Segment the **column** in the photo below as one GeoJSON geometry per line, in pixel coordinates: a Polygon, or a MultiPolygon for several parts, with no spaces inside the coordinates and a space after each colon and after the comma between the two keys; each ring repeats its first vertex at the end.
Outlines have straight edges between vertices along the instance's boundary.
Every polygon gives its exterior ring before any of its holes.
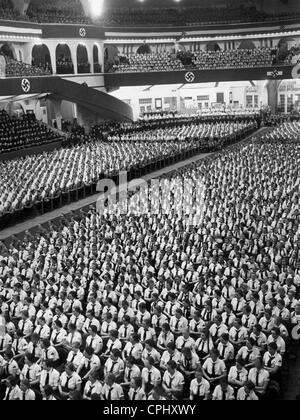
{"type": "Polygon", "coordinates": [[[88,60],[90,64],[90,72],[93,73],[94,73],[94,67],[93,50],[93,44],[89,45],[87,45],[86,48],[87,48],[88,60]]]}
{"type": "Polygon", "coordinates": [[[54,110],[55,117],[57,124],[58,129],[61,130],[62,128],[62,120],[61,103],[63,101],[59,100],[52,100],[52,102],[54,110]]]}
{"type": "Polygon", "coordinates": [[[78,69],[77,52],[77,45],[75,44],[73,45],[69,46],[71,53],[71,57],[74,68],[74,74],[78,74],[78,69]]]}
{"type": "Polygon", "coordinates": [[[56,75],[57,73],[56,55],[56,45],[49,45],[45,44],[48,48],[50,53],[51,63],[52,67],[53,75],[56,75]]]}
{"type": "Polygon", "coordinates": [[[278,90],[280,83],[281,85],[281,80],[269,80],[267,84],[268,101],[268,105],[270,108],[272,113],[277,114],[278,106],[278,90]]]}

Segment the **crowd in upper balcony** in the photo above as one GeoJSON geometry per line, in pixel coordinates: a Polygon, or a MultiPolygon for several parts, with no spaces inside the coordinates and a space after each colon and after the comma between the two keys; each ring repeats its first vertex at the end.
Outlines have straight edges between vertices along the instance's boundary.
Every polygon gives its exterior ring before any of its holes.
{"type": "MultiPolygon", "coordinates": [[[[189,68],[204,70],[210,70],[224,68],[244,68],[269,67],[273,65],[276,59],[275,56],[276,52],[270,48],[261,48],[211,51],[197,51],[189,54],[189,61],[187,65],[182,54],[164,52],[155,54],[132,54],[125,56],[120,56],[115,59],[115,63],[112,67],[112,71],[125,73],[126,72],[134,72],[169,71],[182,70],[189,68]]],[[[284,64],[289,64],[291,60],[286,60],[284,64]]]]}
{"type": "Polygon", "coordinates": [[[31,0],[27,13],[27,15],[30,21],[42,22],[49,23],[53,22],[60,23],[72,23],[87,24],[91,23],[89,18],[85,16],[81,3],[79,0],[31,0]]]}
{"type": "Polygon", "coordinates": [[[285,62],[289,63],[296,64],[300,62],[300,45],[294,45],[289,51],[289,53],[285,60],[285,62]]]}
{"type": "Polygon", "coordinates": [[[45,23],[69,23],[88,24],[92,22],[85,14],[81,4],[80,0],[31,0],[26,14],[22,15],[15,9],[11,0],[0,0],[0,18],[4,20],[17,20],[38,22],[45,23]]]}
{"type": "Polygon", "coordinates": [[[47,66],[41,67],[37,66],[33,66],[20,61],[18,61],[7,56],[5,57],[6,63],[6,76],[9,77],[27,77],[42,76],[51,75],[51,69],[47,66]]]}
{"type": "Polygon", "coordinates": [[[132,9],[126,8],[109,10],[104,19],[104,23],[108,26],[113,26],[118,25],[122,26],[141,25],[162,25],[164,24],[186,26],[193,25],[204,25],[233,22],[259,22],[282,18],[285,19],[296,18],[295,14],[288,13],[280,14],[271,14],[259,11],[254,7],[234,7],[218,8],[214,7],[208,8],[195,7],[189,8],[178,7],[176,8],[156,8],[151,9],[147,8],[132,9]]]}
{"type": "Polygon", "coordinates": [[[151,54],[131,54],[127,56],[120,58],[119,64],[114,64],[113,70],[119,72],[141,72],[145,71],[149,72],[154,71],[165,71],[184,70],[184,67],[181,61],[176,58],[176,56],[166,52],[167,53],[151,54]]]}
{"type": "Polygon", "coordinates": [[[5,20],[19,20],[21,17],[19,12],[15,9],[11,0],[0,0],[0,19],[5,20]]]}
{"type": "Polygon", "coordinates": [[[35,115],[32,113],[24,115],[19,118],[9,116],[5,109],[0,112],[0,154],[26,148],[32,146],[43,145],[58,140],[58,136],[45,125],[37,121],[35,115]]]}
{"type": "Polygon", "coordinates": [[[258,48],[250,50],[244,49],[226,51],[199,51],[194,53],[194,58],[193,63],[196,68],[202,70],[206,69],[225,68],[242,68],[265,67],[272,66],[274,59],[271,48],[258,48]]]}
{"type": "MultiPolygon", "coordinates": [[[[212,7],[208,8],[194,7],[160,8],[147,8],[131,9],[125,7],[121,9],[107,9],[98,23],[108,26],[161,25],[178,25],[182,26],[205,25],[233,22],[262,22],[270,20],[284,20],[293,19],[298,16],[294,13],[276,13],[272,14],[258,10],[254,7],[241,7],[229,6],[225,8],[212,7]]],[[[22,15],[15,9],[11,0],[0,0],[0,18],[7,20],[27,20],[44,23],[69,23],[88,24],[92,22],[85,14],[80,0],[31,0],[29,6],[25,15],[22,15]]]]}
{"type": "Polygon", "coordinates": [[[60,74],[70,74],[74,73],[74,66],[71,57],[67,57],[62,55],[63,56],[58,57],[56,63],[57,69],[57,73],[60,74]]]}

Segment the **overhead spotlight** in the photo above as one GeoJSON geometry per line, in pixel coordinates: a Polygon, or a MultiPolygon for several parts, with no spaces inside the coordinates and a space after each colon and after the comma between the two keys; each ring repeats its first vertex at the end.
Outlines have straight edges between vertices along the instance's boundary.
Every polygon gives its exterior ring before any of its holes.
{"type": "Polygon", "coordinates": [[[104,3],[104,0],[88,0],[90,12],[91,12],[91,16],[94,18],[98,18],[102,15],[104,3]]]}

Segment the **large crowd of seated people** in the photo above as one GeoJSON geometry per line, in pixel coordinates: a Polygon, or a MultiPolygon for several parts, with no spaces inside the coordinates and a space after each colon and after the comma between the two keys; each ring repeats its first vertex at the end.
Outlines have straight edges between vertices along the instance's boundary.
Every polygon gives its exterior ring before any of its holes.
{"type": "MultiPolygon", "coordinates": [[[[189,119],[181,123],[177,119],[177,124],[173,120],[172,125],[166,124],[161,124],[157,127],[151,129],[151,126],[146,125],[147,129],[132,131],[126,131],[123,133],[109,134],[107,139],[111,142],[120,141],[142,141],[146,142],[169,141],[179,140],[180,141],[184,141],[188,138],[193,139],[200,139],[204,142],[215,142],[218,144],[234,134],[234,135],[239,134],[245,130],[251,128],[248,122],[244,121],[240,122],[216,122],[216,121],[208,123],[204,122],[193,122],[189,119]]],[[[253,130],[255,127],[255,122],[253,122],[253,130]]]]}
{"type": "Polygon", "coordinates": [[[123,170],[129,170],[133,167],[146,165],[154,161],[182,153],[186,150],[191,150],[198,147],[198,142],[194,140],[188,140],[181,142],[157,142],[150,144],[143,142],[126,143],[122,142],[112,144],[108,144],[98,141],[86,143],[75,146],[33,156],[0,162],[0,214],[13,213],[27,206],[31,206],[40,201],[53,198],[58,194],[98,182],[102,176],[108,177],[123,170]]]}
{"type": "Polygon", "coordinates": [[[40,22],[45,23],[49,23],[53,22],[58,23],[71,23],[86,24],[90,23],[90,19],[85,16],[80,0],[50,0],[52,1],[44,0],[31,0],[29,7],[27,11],[27,15],[30,21],[40,22]]]}
{"type": "Polygon", "coordinates": [[[296,14],[288,13],[276,13],[272,14],[260,11],[253,7],[233,7],[219,8],[213,7],[209,8],[193,7],[179,7],[175,8],[131,9],[133,8],[109,9],[104,17],[104,22],[106,26],[155,25],[162,25],[164,24],[186,26],[195,25],[205,25],[226,23],[233,22],[258,22],[276,19],[286,19],[295,18],[296,14]]]}
{"type": "Polygon", "coordinates": [[[71,57],[59,56],[56,63],[57,71],[58,74],[73,74],[74,72],[74,66],[71,57]]]}
{"type": "Polygon", "coordinates": [[[131,54],[127,56],[120,57],[120,63],[113,66],[113,70],[121,73],[128,72],[141,72],[164,71],[169,71],[184,70],[184,67],[181,61],[176,58],[176,53],[175,55],[165,52],[166,53],[150,54],[131,54]]]}
{"type": "Polygon", "coordinates": [[[9,77],[26,77],[47,76],[52,74],[51,69],[46,65],[43,67],[30,65],[20,61],[18,61],[7,56],[5,56],[6,64],[6,76],[9,77]]]}
{"type": "MultiPolygon", "coordinates": [[[[186,68],[193,68],[201,70],[226,69],[239,68],[271,67],[274,63],[276,51],[269,48],[256,48],[251,50],[246,49],[210,51],[201,51],[193,52],[191,56],[191,63],[186,67],[176,54],[166,52],[162,53],[140,54],[131,54],[127,56],[122,56],[118,58],[112,68],[113,71],[122,72],[169,71],[183,70],[186,68]]],[[[283,64],[290,64],[290,59],[283,64]]]]}
{"type": "Polygon", "coordinates": [[[16,20],[20,19],[20,15],[15,9],[13,5],[11,0],[0,0],[0,19],[7,20],[16,20]]]}
{"type": "Polygon", "coordinates": [[[179,113],[176,111],[152,111],[143,113],[139,121],[152,121],[159,120],[178,119],[196,117],[226,117],[227,119],[231,119],[235,117],[239,117],[247,119],[253,117],[260,116],[262,111],[262,107],[253,108],[235,107],[225,105],[221,108],[210,107],[199,110],[195,113],[189,113],[187,114],[179,113]]]}
{"type": "Polygon", "coordinates": [[[244,49],[225,51],[204,51],[194,52],[194,66],[198,69],[203,70],[221,68],[242,68],[265,67],[272,66],[274,58],[272,54],[272,48],[256,48],[251,50],[244,49]]]}
{"type": "Polygon", "coordinates": [[[78,72],[79,74],[90,73],[91,69],[91,67],[89,62],[79,62],[78,65],[78,72]]]}
{"type": "MultiPolygon", "coordinates": [[[[300,324],[299,197],[298,173],[300,156],[300,123],[289,123],[261,134],[251,140],[169,174],[159,179],[159,189],[149,185],[148,193],[143,190],[132,196],[124,214],[118,206],[100,212],[93,208],[48,224],[34,233],[27,232],[22,239],[15,238],[9,243],[0,245],[0,310],[6,321],[5,335],[0,338],[0,395],[5,400],[137,400],[244,400],[273,399],[281,395],[284,367],[288,363],[291,346],[291,329],[300,324]],[[182,196],[183,184],[189,197],[189,218],[176,205],[182,196]],[[203,187],[203,200],[197,201],[196,187],[200,181],[203,187]],[[149,210],[149,194],[153,207],[149,210]],[[141,202],[145,205],[143,213],[140,206],[141,202]]],[[[60,156],[60,172],[71,180],[72,170],[60,156]]],[[[55,185],[49,174],[53,165],[43,173],[55,185]]],[[[38,159],[37,166],[43,166],[38,159]]]]}
{"type": "Polygon", "coordinates": [[[172,139],[180,140],[195,137],[200,139],[205,132],[209,130],[208,137],[213,138],[215,133],[220,132],[226,137],[226,130],[233,133],[236,129],[251,128],[260,128],[261,122],[261,113],[257,110],[240,109],[235,111],[229,108],[216,110],[211,109],[210,112],[193,114],[194,115],[170,114],[164,114],[164,118],[152,118],[141,119],[132,123],[126,122],[117,123],[108,121],[102,124],[92,127],[91,135],[95,138],[106,138],[114,141],[135,139],[138,133],[148,141],[152,141],[172,139]],[[165,136],[160,135],[165,128],[165,136]],[[196,136],[192,133],[199,131],[196,136]]]}
{"type": "Polygon", "coordinates": [[[285,63],[290,64],[298,64],[300,61],[300,45],[294,45],[289,51],[289,53],[285,60],[285,63]]]}
{"type": "Polygon", "coordinates": [[[0,154],[6,153],[34,146],[46,144],[58,140],[58,136],[45,125],[37,121],[35,115],[32,113],[24,115],[21,118],[9,116],[5,110],[0,110],[0,154]]]}
{"type": "MultiPolygon", "coordinates": [[[[108,9],[104,16],[100,18],[98,22],[106,26],[158,25],[169,25],[186,26],[249,22],[260,22],[274,20],[285,20],[294,19],[300,15],[288,11],[285,13],[279,12],[269,13],[263,11],[259,11],[254,7],[234,7],[230,6],[225,8],[209,7],[211,8],[195,7],[191,7],[131,9],[125,7],[121,9],[108,9]]],[[[0,18],[7,20],[19,20],[45,23],[80,24],[88,24],[92,23],[91,19],[85,15],[80,0],[51,0],[51,2],[44,0],[30,0],[28,8],[25,15],[21,14],[15,9],[12,0],[0,0],[0,18]]]]}

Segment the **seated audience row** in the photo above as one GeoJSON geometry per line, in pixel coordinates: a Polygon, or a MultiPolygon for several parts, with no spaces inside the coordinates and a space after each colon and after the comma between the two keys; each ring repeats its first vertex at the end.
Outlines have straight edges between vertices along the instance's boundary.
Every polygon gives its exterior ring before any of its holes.
{"type": "Polygon", "coordinates": [[[27,15],[30,21],[42,22],[49,23],[53,22],[58,23],[70,23],[87,24],[91,23],[90,19],[86,17],[80,0],[50,0],[52,1],[44,0],[31,0],[27,13],[27,15]]]}
{"type": "Polygon", "coordinates": [[[243,400],[274,399],[281,396],[283,376],[291,346],[291,330],[300,326],[299,196],[298,173],[300,156],[299,123],[291,123],[259,135],[245,143],[160,178],[158,187],[153,184],[130,197],[126,212],[121,204],[99,211],[94,208],[59,220],[0,246],[0,311],[6,322],[5,335],[0,338],[0,393],[3,400],[61,399],[66,400],[204,400],[243,400]],[[201,200],[197,191],[201,185],[201,200]]]}
{"type": "Polygon", "coordinates": [[[200,145],[194,140],[163,142],[154,142],[150,144],[139,142],[126,143],[122,142],[109,144],[98,141],[94,142],[90,138],[90,142],[38,155],[7,161],[0,162],[0,215],[12,213],[33,205],[38,202],[51,199],[59,194],[96,183],[103,177],[108,177],[131,168],[142,167],[152,162],[175,155],[179,155],[185,151],[195,149],[200,145]]]}
{"type": "MultiPolygon", "coordinates": [[[[231,6],[218,8],[214,7],[206,8],[201,7],[149,8],[131,9],[125,7],[121,9],[108,9],[97,23],[108,26],[154,25],[178,25],[183,26],[206,25],[228,23],[251,22],[260,22],[272,20],[285,20],[294,19],[298,16],[297,13],[282,12],[273,14],[262,11],[258,11],[255,7],[235,7],[231,6]]],[[[51,2],[44,0],[30,0],[28,8],[25,15],[21,14],[15,9],[12,0],[0,0],[0,8],[1,18],[7,20],[19,20],[45,23],[78,24],[88,24],[92,23],[91,19],[86,16],[80,0],[51,0],[51,2]]]]}
{"type": "Polygon", "coordinates": [[[0,19],[5,20],[19,20],[20,18],[20,13],[18,13],[17,9],[16,11],[11,0],[0,0],[0,19]]]}
{"type": "MultiPolygon", "coordinates": [[[[210,138],[212,133],[216,131],[216,128],[221,129],[226,126],[233,128],[235,124],[245,124],[250,128],[256,123],[259,129],[261,122],[260,112],[256,110],[241,110],[237,111],[228,109],[210,110],[208,108],[207,112],[203,112],[192,115],[182,115],[178,114],[174,116],[173,114],[167,116],[166,113],[164,118],[142,119],[132,123],[124,122],[119,123],[107,121],[103,124],[94,126],[91,133],[95,138],[99,138],[105,132],[108,138],[122,139],[125,136],[134,136],[138,133],[157,130],[161,131],[164,129],[169,130],[169,135],[171,129],[172,138],[176,138],[177,134],[182,127],[187,129],[201,127],[211,127],[210,138]]],[[[148,136],[150,141],[156,139],[155,135],[148,136]]]]}
{"type": "Polygon", "coordinates": [[[168,53],[160,53],[158,54],[133,54],[122,58],[120,65],[114,65],[113,68],[114,71],[123,72],[138,72],[165,71],[169,71],[184,70],[184,67],[180,60],[168,53]]]}
{"type": "Polygon", "coordinates": [[[257,48],[251,50],[243,49],[227,51],[207,51],[209,52],[200,51],[194,53],[194,66],[198,69],[203,70],[221,68],[241,68],[264,67],[272,66],[274,58],[272,55],[272,48],[257,48]]]}
{"type": "Polygon", "coordinates": [[[10,58],[6,56],[5,58],[6,62],[6,76],[9,77],[27,77],[46,76],[51,75],[52,71],[51,70],[48,66],[43,67],[30,65],[20,61],[10,58]]]}
{"type": "Polygon", "coordinates": [[[58,140],[58,136],[45,125],[37,121],[35,115],[31,113],[18,118],[9,116],[6,111],[2,110],[0,113],[0,154],[22,149],[27,147],[46,144],[58,140]]]}
{"type": "MultiPolygon", "coordinates": [[[[233,68],[271,67],[275,59],[274,51],[270,48],[258,48],[249,50],[245,49],[212,51],[199,51],[191,53],[191,63],[186,67],[176,54],[172,54],[167,52],[154,54],[131,54],[127,56],[122,56],[118,58],[112,68],[113,71],[120,72],[135,72],[168,71],[184,70],[186,68],[192,69],[207,70],[233,68]]],[[[283,64],[289,65],[291,61],[287,61],[283,64]]]]}
{"type": "Polygon", "coordinates": [[[217,141],[215,142],[225,141],[230,136],[242,133],[249,128],[249,123],[245,121],[234,123],[232,121],[225,123],[219,122],[221,123],[212,122],[214,123],[194,123],[188,122],[185,124],[178,124],[177,126],[176,121],[169,127],[161,123],[161,127],[153,129],[148,128],[144,131],[130,132],[119,134],[108,135],[108,140],[113,142],[121,140],[122,141],[142,141],[151,142],[176,140],[185,141],[187,138],[192,139],[201,139],[204,141],[217,141]]]}
{"type": "Polygon", "coordinates": [[[188,7],[166,8],[161,8],[135,8],[109,9],[106,13],[103,20],[105,25],[108,26],[161,25],[165,24],[185,26],[198,25],[206,25],[235,22],[258,22],[281,19],[293,19],[298,15],[289,12],[272,14],[257,10],[256,7],[212,7],[208,8],[198,7],[188,7]]]}

